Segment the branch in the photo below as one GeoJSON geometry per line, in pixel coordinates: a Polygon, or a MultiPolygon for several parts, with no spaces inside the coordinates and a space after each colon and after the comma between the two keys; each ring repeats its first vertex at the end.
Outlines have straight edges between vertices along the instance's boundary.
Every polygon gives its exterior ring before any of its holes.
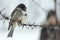
{"type": "Polygon", "coordinates": [[[6,9],[4,8],[0,11],[0,15],[4,18],[3,19],[9,20],[9,16],[8,18],[5,14],[3,16],[2,11],[6,9]]]}
{"type": "Polygon", "coordinates": [[[4,8],[0,11],[0,15],[4,18],[1,18],[0,20],[4,19],[3,25],[5,22],[5,20],[10,20],[9,17],[8,17],[4,14],[3,16],[2,11],[6,9],[4,8]]]}
{"type": "Polygon", "coordinates": [[[4,10],[6,9],[4,7],[0,12],[0,13],[4,10]]]}
{"type": "Polygon", "coordinates": [[[46,28],[54,28],[55,30],[60,30],[60,26],[59,25],[51,26],[50,25],[21,24],[22,26],[29,26],[29,28],[31,27],[33,29],[33,27],[46,27],[46,28]],[[34,26],[32,27],[32,26],[34,26]]]}

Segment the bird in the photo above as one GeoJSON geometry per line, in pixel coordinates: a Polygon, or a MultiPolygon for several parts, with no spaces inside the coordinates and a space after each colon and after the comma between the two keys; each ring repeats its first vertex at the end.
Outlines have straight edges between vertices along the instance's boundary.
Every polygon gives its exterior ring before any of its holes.
{"type": "Polygon", "coordinates": [[[16,7],[13,11],[12,10],[11,17],[8,28],[9,33],[8,33],[7,37],[12,37],[13,35],[14,30],[16,26],[16,22],[19,26],[19,24],[25,24],[26,22],[27,15],[26,10],[27,8],[25,4],[21,3],[20,4],[16,6],[16,7]],[[10,30],[10,31],[9,32],[9,30],[10,30]]]}

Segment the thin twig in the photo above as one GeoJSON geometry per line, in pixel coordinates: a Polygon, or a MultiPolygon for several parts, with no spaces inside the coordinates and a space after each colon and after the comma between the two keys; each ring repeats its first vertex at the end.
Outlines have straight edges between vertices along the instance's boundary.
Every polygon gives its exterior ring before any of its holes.
{"type": "Polygon", "coordinates": [[[0,15],[4,18],[1,18],[0,20],[4,19],[3,25],[5,22],[5,20],[10,20],[9,17],[8,17],[4,14],[3,16],[2,11],[6,9],[4,8],[0,11],[0,15]]]}
{"type": "Polygon", "coordinates": [[[0,14],[4,19],[9,20],[9,16],[8,18],[5,14],[3,16],[2,12],[4,9],[5,11],[5,8],[1,10],[0,13],[0,14]]]}
{"type": "Polygon", "coordinates": [[[4,7],[0,12],[0,13],[4,10],[6,9],[4,7]]]}

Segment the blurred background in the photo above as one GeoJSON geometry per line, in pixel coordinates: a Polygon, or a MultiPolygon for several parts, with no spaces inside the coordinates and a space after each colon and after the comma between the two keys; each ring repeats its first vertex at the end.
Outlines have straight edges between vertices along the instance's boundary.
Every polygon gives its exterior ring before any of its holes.
{"type": "MultiPolygon", "coordinates": [[[[54,10],[55,9],[55,3],[54,3],[54,0],[0,0],[0,10],[2,10],[4,8],[6,9],[2,12],[3,15],[5,12],[6,16],[8,16],[9,17],[10,16],[12,11],[15,9],[15,8],[18,4],[23,3],[26,5],[27,8],[27,14],[29,15],[27,16],[27,22],[30,22],[30,23],[35,23],[35,24],[43,24],[43,22],[45,22],[46,21],[47,12],[45,12],[50,10],[54,10]],[[42,8],[44,8],[44,10],[42,8]],[[45,11],[45,10],[47,10],[45,11]],[[35,2],[34,1],[35,1],[35,2]]],[[[35,28],[34,29],[31,29],[31,28],[30,29],[24,28],[22,29],[22,28],[17,26],[14,32],[13,37],[12,38],[7,38],[7,35],[8,35],[8,30],[7,30],[8,29],[8,25],[9,25],[9,20],[6,20],[5,23],[3,25],[4,19],[3,20],[0,20],[0,40],[39,40],[40,37],[40,34],[41,34],[41,29],[42,29],[41,27],[37,27],[37,29],[35,28]]],[[[57,5],[57,8],[56,8],[57,9],[56,11],[57,11],[57,17],[58,17],[58,19],[60,19],[59,15],[60,16],[60,0],[57,0],[57,4],[56,5],[57,5]]],[[[0,14],[0,18],[2,18],[0,14]]]]}

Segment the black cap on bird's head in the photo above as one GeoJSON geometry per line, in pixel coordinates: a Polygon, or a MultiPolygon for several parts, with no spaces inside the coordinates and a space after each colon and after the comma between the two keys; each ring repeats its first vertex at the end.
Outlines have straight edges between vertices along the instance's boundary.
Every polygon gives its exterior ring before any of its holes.
{"type": "Polygon", "coordinates": [[[18,5],[17,8],[20,8],[24,11],[26,11],[26,6],[25,5],[21,3],[21,4],[18,5]]]}

